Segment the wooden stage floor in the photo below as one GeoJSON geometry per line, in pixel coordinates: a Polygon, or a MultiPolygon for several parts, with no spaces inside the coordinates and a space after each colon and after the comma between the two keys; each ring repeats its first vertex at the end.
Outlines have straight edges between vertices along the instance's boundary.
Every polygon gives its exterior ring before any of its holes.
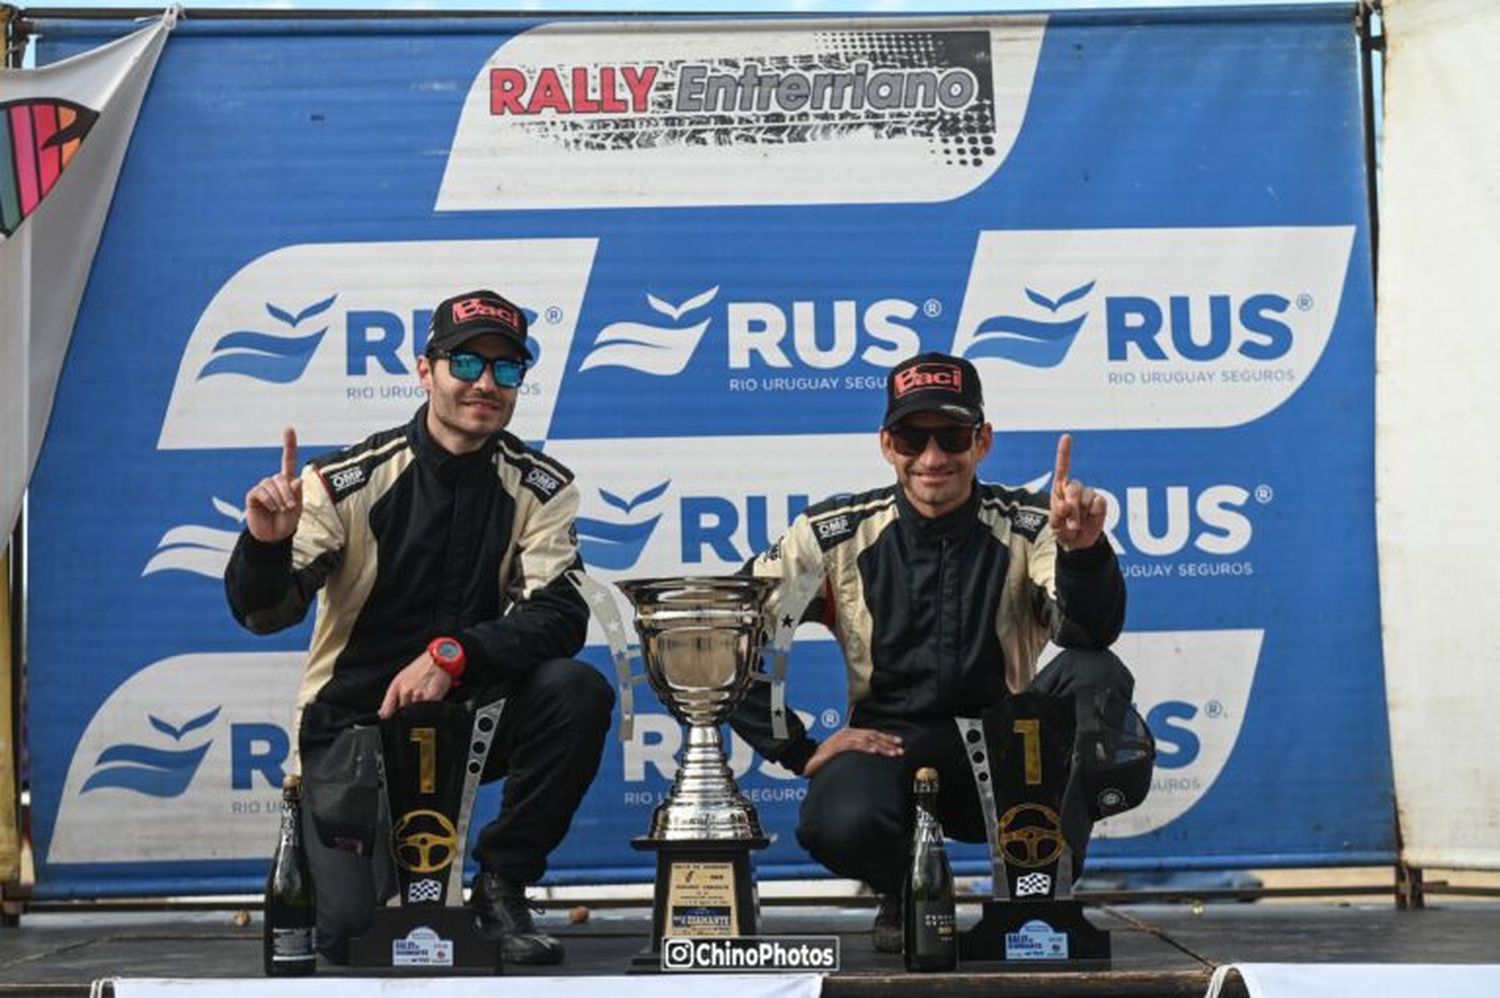
{"type": "MultiPolygon", "coordinates": [[[[767,934],[840,935],[842,968],[824,981],[825,996],[960,994],[1024,996],[1203,996],[1216,965],[1237,962],[1382,963],[1500,963],[1500,900],[1429,899],[1426,909],[1399,911],[1388,897],[1366,901],[1273,903],[1113,904],[1089,908],[1093,923],[1112,932],[1114,959],[1109,970],[1083,972],[964,968],[948,975],[907,975],[898,956],[876,954],[870,944],[871,908],[765,905],[761,930],[767,934]]],[[[0,995],[89,995],[92,981],[116,977],[258,977],[260,973],[259,914],[247,926],[235,926],[231,911],[104,912],[93,910],[26,913],[16,927],[0,928],[0,995]]],[[[645,944],[650,914],[645,907],[594,910],[585,924],[570,924],[565,910],[549,910],[538,922],[566,943],[567,961],[547,973],[562,975],[614,975],[626,972],[630,958],[645,944]]],[[[961,925],[978,918],[976,906],[960,905],[961,925]]],[[[530,974],[525,968],[511,968],[508,976],[530,974]]],[[[1245,994],[1232,982],[1225,995],[1245,994]]],[[[319,974],[337,974],[340,969],[324,967],[319,974]]]]}

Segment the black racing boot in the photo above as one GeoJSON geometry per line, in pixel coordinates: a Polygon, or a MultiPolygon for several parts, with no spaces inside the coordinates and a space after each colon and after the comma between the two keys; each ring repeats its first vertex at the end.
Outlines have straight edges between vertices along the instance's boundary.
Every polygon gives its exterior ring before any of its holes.
{"type": "Polygon", "coordinates": [[[899,892],[881,895],[880,904],[875,917],[872,929],[873,948],[880,953],[898,954],[902,952],[904,935],[902,898],[899,892]]]}
{"type": "Polygon", "coordinates": [[[524,887],[493,872],[480,872],[474,883],[469,905],[474,910],[479,931],[487,939],[500,942],[501,962],[528,965],[552,965],[562,961],[564,954],[561,944],[554,938],[537,930],[532,919],[532,908],[526,897],[524,887]]]}

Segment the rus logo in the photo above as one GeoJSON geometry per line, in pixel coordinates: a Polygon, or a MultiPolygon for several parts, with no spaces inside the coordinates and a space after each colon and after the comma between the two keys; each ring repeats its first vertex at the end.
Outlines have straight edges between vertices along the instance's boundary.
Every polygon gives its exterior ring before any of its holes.
{"type": "MultiPolygon", "coordinates": [[[[860,363],[887,369],[922,349],[922,336],[914,325],[920,315],[931,319],[920,305],[903,299],[886,298],[864,303],[853,299],[773,301],[744,300],[724,302],[722,320],[727,352],[724,365],[731,371],[809,369],[827,372],[860,363]]],[[[580,372],[601,367],[619,367],[657,376],[674,376],[686,370],[715,317],[707,315],[697,318],[691,315],[715,301],[721,287],[715,286],[675,304],[647,293],[647,302],[666,322],[617,321],[603,328],[579,367],[580,372]]]]}
{"type": "Polygon", "coordinates": [[[175,656],[152,663],[127,678],[105,698],[73,747],[46,852],[47,863],[138,862],[155,856],[188,859],[263,859],[267,842],[273,841],[280,784],[291,749],[291,737],[283,724],[305,662],[305,651],[231,652],[221,650],[175,656]]]}
{"type": "Polygon", "coordinates": [[[276,384],[290,383],[301,377],[328,330],[327,324],[311,332],[299,332],[298,327],[328,311],[338,299],[335,294],[293,313],[266,301],[265,310],[272,319],[289,329],[291,333],[271,333],[250,329],[235,330],[224,335],[214,344],[212,356],[198,373],[198,381],[216,375],[233,374],[276,384]]]}
{"type": "Polygon", "coordinates": [[[1242,425],[1272,411],[1306,383],[1321,358],[1342,312],[1343,285],[1353,247],[1354,226],[1286,226],[1282,227],[981,232],[950,351],[971,359],[984,379],[1003,377],[1005,389],[991,397],[991,419],[1014,430],[1043,429],[1061,422],[1078,429],[1186,428],[1242,425]]]}
{"type": "MultiPolygon", "coordinates": [[[[154,797],[170,798],[182,795],[194,777],[212,743],[211,738],[195,745],[163,748],[131,742],[118,743],[105,748],[96,759],[94,772],[84,784],[80,792],[85,794],[106,787],[128,790],[154,797]]],[[[170,737],[174,743],[180,742],[188,735],[211,724],[220,714],[221,707],[214,708],[177,726],[148,713],[147,719],[153,729],[170,737]]]]}
{"type": "MultiPolygon", "coordinates": [[[[986,317],[979,324],[961,355],[971,358],[994,357],[1006,359],[1022,365],[1043,368],[1054,367],[1064,360],[1087,317],[1086,310],[1080,314],[1041,319],[1020,315],[1000,313],[986,317]]],[[[1085,298],[1094,288],[1095,282],[1089,281],[1064,292],[1053,299],[1029,287],[1024,289],[1026,297],[1034,304],[1054,316],[1064,308],[1085,298]]]]}
{"type": "MultiPolygon", "coordinates": [[[[529,347],[537,360],[521,390],[528,396],[509,429],[524,441],[546,439],[597,244],[593,239],[448,240],[388,243],[323,243],[281,247],[247,263],[216,292],[195,323],[182,353],[158,443],[162,449],[278,446],[279,425],[292,424],[308,446],[341,446],[408,419],[421,391],[414,374],[415,358],[424,351],[432,305],[459,288],[487,286],[498,272],[540,308],[528,316],[529,347]],[[277,420],[245,419],[246,412],[277,412],[277,420]]],[[[186,317],[177,314],[164,321],[178,326],[186,317]]]]}
{"type": "Polygon", "coordinates": [[[230,524],[231,528],[187,523],[171,527],[162,536],[153,555],[141,572],[142,577],[165,571],[182,571],[214,579],[222,579],[244,520],[243,510],[218,497],[211,497],[211,505],[230,524]]]}
{"type": "Polygon", "coordinates": [[[687,318],[689,314],[707,306],[718,294],[720,286],[715,286],[675,304],[648,293],[645,298],[653,310],[667,319],[669,324],[657,325],[633,321],[615,322],[603,328],[595,339],[594,347],[582,360],[579,371],[600,367],[621,367],[659,376],[674,376],[684,371],[712,321],[707,316],[695,322],[687,318]]]}
{"type": "MultiPolygon", "coordinates": [[[[644,518],[626,522],[581,516],[575,518],[581,553],[586,565],[611,570],[626,570],[637,563],[662,517],[659,512],[644,518]]],[[[670,478],[627,499],[602,488],[597,492],[604,503],[628,517],[633,511],[662,497],[671,485],[670,478]]]]}

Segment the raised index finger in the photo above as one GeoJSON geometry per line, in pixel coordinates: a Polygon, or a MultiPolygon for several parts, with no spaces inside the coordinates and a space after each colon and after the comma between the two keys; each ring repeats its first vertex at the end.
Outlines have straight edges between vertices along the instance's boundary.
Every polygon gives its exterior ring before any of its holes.
{"type": "Polygon", "coordinates": [[[1061,492],[1065,487],[1068,481],[1071,456],[1071,435],[1064,433],[1059,439],[1057,447],[1054,475],[1054,491],[1061,492]]]}
{"type": "Polygon", "coordinates": [[[294,480],[297,476],[297,438],[295,429],[288,425],[283,432],[283,448],[281,468],[282,474],[289,480],[294,480]]]}

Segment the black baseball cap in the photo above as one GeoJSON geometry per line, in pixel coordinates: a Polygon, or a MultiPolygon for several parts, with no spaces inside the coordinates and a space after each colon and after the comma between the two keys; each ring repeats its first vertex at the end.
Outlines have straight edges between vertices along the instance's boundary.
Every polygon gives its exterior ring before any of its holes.
{"type": "Polygon", "coordinates": [[[485,334],[499,334],[517,346],[527,361],[534,359],[527,345],[527,321],[525,313],[517,306],[494,291],[481,289],[452,296],[438,304],[432,315],[426,349],[429,356],[435,353],[454,350],[472,338],[485,334]]]}
{"type": "Polygon", "coordinates": [[[929,352],[914,356],[900,363],[892,370],[887,383],[887,407],[882,426],[889,428],[908,415],[923,411],[934,411],[959,421],[977,425],[983,422],[982,386],[976,370],[970,362],[961,358],[936,352],[929,352]]]}

